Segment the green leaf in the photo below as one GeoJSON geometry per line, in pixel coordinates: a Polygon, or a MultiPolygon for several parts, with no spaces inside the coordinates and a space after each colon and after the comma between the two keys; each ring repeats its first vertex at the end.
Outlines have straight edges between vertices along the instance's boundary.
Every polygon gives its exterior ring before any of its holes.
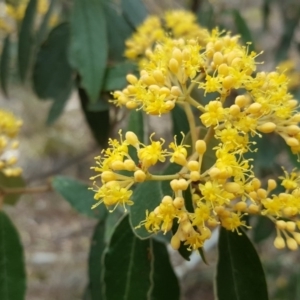
{"type": "Polygon", "coordinates": [[[284,16],[283,24],[284,22],[284,31],[282,35],[278,44],[278,49],[274,52],[276,53],[275,57],[275,61],[278,62],[287,59],[288,55],[288,51],[290,47],[293,40],[294,35],[300,19],[300,7],[299,5],[294,9],[293,13],[289,13],[284,16]]]}
{"type": "Polygon", "coordinates": [[[122,0],[122,9],[126,20],[128,20],[135,28],[143,22],[147,16],[148,13],[146,8],[142,0],[122,0]]]}
{"type": "Polygon", "coordinates": [[[128,216],[125,216],[117,226],[109,244],[104,260],[105,270],[104,277],[106,300],[125,300],[148,299],[147,295],[151,286],[150,278],[151,266],[152,262],[150,244],[150,240],[139,240],[132,232],[132,230],[129,224],[128,216]]]}
{"type": "Polygon", "coordinates": [[[123,61],[124,59],[125,44],[125,40],[129,38],[133,33],[133,29],[128,23],[125,19],[122,13],[121,5],[120,3],[116,4],[115,2],[109,1],[105,1],[104,7],[107,26],[108,45],[109,51],[109,59],[113,61],[123,61]]]}
{"type": "Polygon", "coordinates": [[[183,109],[177,105],[176,105],[172,111],[171,112],[172,119],[173,125],[173,134],[177,136],[177,143],[180,144],[182,140],[183,137],[181,133],[182,132],[186,135],[190,130],[188,121],[185,113],[183,109]]]}
{"type": "Polygon", "coordinates": [[[99,221],[95,228],[92,239],[91,244],[88,261],[88,271],[89,281],[88,288],[90,297],[88,298],[91,300],[99,300],[104,299],[102,293],[103,285],[101,285],[102,271],[102,257],[106,246],[104,241],[105,229],[105,225],[103,221],[99,221]]]}
{"type": "Polygon", "coordinates": [[[110,126],[110,122],[108,106],[105,111],[105,100],[101,98],[98,100],[99,104],[98,109],[93,109],[94,107],[90,105],[87,94],[84,89],[80,88],[78,90],[82,109],[86,119],[87,123],[89,126],[95,139],[101,147],[106,147],[109,136],[110,126]],[[99,108],[100,105],[100,110],[99,108]]]}
{"type": "Polygon", "coordinates": [[[107,210],[104,205],[100,205],[94,209],[90,209],[95,203],[94,196],[94,192],[88,189],[89,188],[87,185],[68,177],[62,176],[55,176],[52,181],[52,185],[53,189],[57,192],[66,200],[72,205],[72,207],[80,213],[85,215],[91,217],[97,218],[101,220],[105,219],[107,214],[107,210]]]}
{"type": "Polygon", "coordinates": [[[120,90],[122,89],[128,84],[126,79],[126,75],[129,74],[136,73],[136,68],[135,64],[127,62],[123,62],[116,65],[112,67],[108,67],[106,71],[106,73],[104,81],[103,91],[109,91],[120,90]]]}
{"type": "Polygon", "coordinates": [[[253,241],[256,243],[258,243],[264,240],[270,236],[275,230],[274,224],[269,218],[262,216],[252,216],[253,219],[254,217],[258,220],[257,221],[253,227],[252,231],[253,237],[253,241]]]}
{"type": "Polygon", "coordinates": [[[63,23],[54,28],[50,33],[48,38],[42,46],[37,54],[33,75],[33,81],[34,89],[40,99],[52,99],[54,100],[47,119],[47,124],[50,125],[55,122],[62,112],[73,88],[73,72],[69,64],[67,54],[68,56],[68,51],[70,32],[69,23],[63,23]]]}
{"type": "MultiPolygon", "coordinates": [[[[4,188],[21,188],[25,186],[25,184],[24,180],[21,176],[13,177],[9,177],[5,176],[1,171],[0,173],[0,186],[4,188]]],[[[17,202],[20,196],[20,194],[9,194],[11,195],[6,195],[3,200],[5,204],[11,205],[15,205],[17,202]]]]}
{"type": "Polygon", "coordinates": [[[130,207],[130,222],[134,232],[139,238],[144,239],[149,238],[152,234],[147,231],[143,225],[139,228],[135,228],[140,224],[141,221],[145,220],[146,216],[146,209],[150,212],[154,210],[161,202],[163,195],[161,191],[160,182],[156,181],[145,181],[147,182],[140,183],[134,191],[132,200],[133,198],[134,205],[130,207]]]}
{"type": "Polygon", "coordinates": [[[8,97],[7,83],[9,75],[9,69],[10,63],[9,65],[10,53],[11,44],[10,39],[10,35],[8,34],[5,39],[3,45],[0,63],[0,71],[1,87],[3,92],[6,97],[8,97]]]}
{"type": "Polygon", "coordinates": [[[238,235],[236,231],[232,232],[221,227],[218,249],[219,249],[219,260],[217,265],[216,288],[217,298],[220,300],[254,300],[268,300],[268,295],[265,277],[263,269],[257,253],[255,249],[245,233],[240,229],[243,235],[238,235]]]}
{"type": "Polygon", "coordinates": [[[46,38],[49,28],[49,22],[52,15],[53,10],[57,0],[51,0],[49,7],[44,17],[37,33],[37,39],[36,37],[37,43],[37,45],[40,45],[46,38]]]}
{"type": "Polygon", "coordinates": [[[160,300],[171,299],[173,300],[180,299],[180,289],[179,285],[178,280],[173,270],[173,268],[170,262],[169,255],[165,245],[162,243],[158,242],[153,239],[150,239],[151,244],[152,248],[152,254],[154,262],[153,265],[153,271],[151,275],[153,285],[151,291],[151,295],[150,300],[160,300]]]}
{"type": "Polygon", "coordinates": [[[20,78],[24,83],[30,62],[32,47],[33,49],[33,31],[37,5],[37,0],[30,0],[26,9],[25,14],[21,26],[19,35],[18,52],[18,62],[20,78]]]}
{"type": "Polygon", "coordinates": [[[249,42],[251,42],[251,44],[249,44],[249,48],[250,52],[253,51],[255,51],[255,47],[254,42],[252,37],[251,32],[246,22],[238,10],[233,10],[232,12],[234,19],[237,31],[241,36],[242,40],[245,44],[249,42]]]}
{"type": "Polygon", "coordinates": [[[44,99],[49,99],[49,98],[57,100],[66,90],[70,90],[70,85],[72,81],[72,70],[67,59],[70,33],[69,24],[65,23],[59,25],[52,30],[47,40],[41,47],[37,55],[33,75],[33,81],[34,89],[39,98],[44,99]]]}
{"type": "Polygon", "coordinates": [[[23,248],[17,231],[13,224],[6,214],[2,211],[0,211],[0,300],[21,300],[25,299],[26,283],[26,277],[24,259],[23,248]]]}
{"type": "Polygon", "coordinates": [[[92,0],[88,1],[84,0],[75,0],[74,3],[71,19],[71,34],[70,59],[71,65],[79,72],[81,79],[81,85],[86,91],[91,102],[95,102],[98,98],[103,82],[105,74],[108,52],[107,34],[106,29],[105,13],[102,1],[96,0],[92,0]]]}

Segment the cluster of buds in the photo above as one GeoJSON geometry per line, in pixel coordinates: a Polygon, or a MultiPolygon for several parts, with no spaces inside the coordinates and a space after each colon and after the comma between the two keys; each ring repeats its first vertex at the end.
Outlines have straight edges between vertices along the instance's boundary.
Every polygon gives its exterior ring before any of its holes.
{"type": "Polygon", "coordinates": [[[21,174],[22,170],[14,165],[17,163],[17,157],[13,153],[16,148],[18,148],[18,142],[14,139],[18,133],[22,123],[21,121],[16,119],[14,115],[9,112],[0,109],[0,172],[3,172],[7,176],[17,176],[21,174]]]}
{"type": "Polygon", "coordinates": [[[300,233],[295,230],[300,224],[297,220],[300,212],[299,198],[300,194],[300,176],[295,170],[290,173],[284,170],[285,176],[268,180],[265,188],[254,173],[252,159],[246,158],[244,154],[261,150],[256,149],[252,137],[276,132],[296,155],[300,154],[300,115],[297,110],[299,104],[288,91],[288,80],[284,72],[256,72],[258,53],[249,52],[249,45],[244,46],[239,43],[239,37],[216,29],[209,33],[200,28],[194,31],[195,35],[184,35],[184,23],[170,21],[177,13],[168,13],[168,34],[163,35],[157,18],[147,19],[128,44],[129,48],[127,54],[133,58],[141,57],[140,76],[127,75],[129,85],[123,90],[113,92],[114,99],[110,101],[118,106],[125,106],[130,109],[143,109],[146,113],[159,116],[169,112],[176,106],[181,106],[185,112],[190,126],[191,141],[185,138],[179,146],[174,139],[167,149],[163,149],[164,140],[154,141],[151,134],[149,146],[142,144],[133,132],[126,132],[124,141],[110,140],[110,147],[96,159],[98,166],[94,167],[95,171],[100,173],[91,179],[101,176],[102,186],[98,187],[95,182],[95,199],[109,207],[119,205],[133,205],[131,187],[136,183],[141,183],[148,180],[169,181],[172,194],[163,196],[160,204],[152,211],[146,211],[146,217],[137,227],[145,226],[146,230],[152,233],[173,231],[171,245],[177,250],[182,242],[192,250],[202,247],[205,241],[209,239],[213,228],[220,226],[240,234],[239,227],[247,226],[242,217],[247,214],[263,215],[271,219],[276,225],[278,233],[274,243],[275,247],[282,248],[286,245],[294,251],[298,244],[300,233]],[[144,49],[144,53],[138,52],[133,56],[133,41],[143,40],[145,31],[151,36],[148,25],[156,20],[156,34],[160,36],[158,44],[153,42],[157,37],[149,38],[148,45],[144,43],[139,50],[144,49]],[[180,171],[171,175],[154,175],[150,168],[169,157],[169,163],[180,167],[180,171]],[[199,94],[211,94],[215,98],[208,102],[197,98],[199,94]],[[136,150],[138,162],[134,162],[128,151],[129,145],[136,150]],[[186,191],[191,194],[193,210],[187,208],[186,191]],[[286,189],[283,193],[274,194],[278,182],[286,189]],[[210,165],[204,163],[208,158],[215,157],[210,165]],[[200,121],[204,130],[200,130],[201,135],[196,125],[200,121]],[[176,32],[181,32],[181,37],[177,36],[176,32]],[[285,217],[291,220],[285,222],[285,217]]]}

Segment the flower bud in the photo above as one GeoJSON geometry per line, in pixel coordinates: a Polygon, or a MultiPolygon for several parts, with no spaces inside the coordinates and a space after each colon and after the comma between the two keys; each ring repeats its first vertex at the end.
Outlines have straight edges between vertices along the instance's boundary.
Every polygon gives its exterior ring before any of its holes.
{"type": "Polygon", "coordinates": [[[178,250],[180,247],[180,241],[179,237],[175,234],[171,239],[171,243],[170,241],[172,247],[174,250],[178,250]]]}
{"type": "Polygon", "coordinates": [[[183,197],[176,197],[173,202],[174,207],[178,209],[181,209],[184,205],[184,201],[183,197]]]}
{"type": "Polygon", "coordinates": [[[173,203],[173,200],[171,196],[164,196],[162,200],[162,203],[168,205],[173,203]]]}
{"type": "Polygon", "coordinates": [[[196,151],[200,154],[204,154],[206,151],[206,142],[203,140],[197,140],[195,146],[196,151]]]}
{"type": "Polygon", "coordinates": [[[281,230],[285,230],[286,228],[286,222],[282,220],[278,220],[277,222],[276,220],[276,227],[281,230]]]}
{"type": "Polygon", "coordinates": [[[134,176],[135,182],[144,182],[146,178],[146,176],[145,172],[142,171],[142,170],[138,170],[134,172],[134,176]]]}
{"type": "Polygon", "coordinates": [[[287,230],[292,232],[296,230],[296,223],[292,221],[287,221],[286,224],[286,228],[287,230]]]}
{"type": "Polygon", "coordinates": [[[128,131],[127,133],[126,131],[125,138],[128,143],[129,144],[135,147],[137,147],[139,145],[139,141],[137,136],[134,132],[130,131],[128,131]]]}
{"type": "Polygon", "coordinates": [[[188,170],[193,171],[199,171],[200,167],[200,165],[198,161],[189,161],[187,165],[188,170]]]}
{"type": "Polygon", "coordinates": [[[274,132],[274,131],[276,128],[277,127],[275,123],[271,122],[267,122],[261,125],[257,126],[257,129],[263,133],[269,133],[274,132]]]}
{"type": "Polygon", "coordinates": [[[165,78],[161,70],[155,70],[152,74],[155,80],[160,83],[164,83],[165,82],[165,78]]]}
{"type": "Polygon", "coordinates": [[[169,66],[168,64],[170,70],[171,70],[172,73],[176,74],[178,71],[179,67],[178,62],[175,58],[171,58],[169,62],[169,66]]]}
{"type": "Polygon", "coordinates": [[[129,83],[133,85],[138,82],[138,81],[137,77],[131,74],[128,74],[126,77],[126,79],[129,83]]]}
{"type": "Polygon", "coordinates": [[[298,249],[298,245],[295,239],[288,237],[286,240],[287,246],[290,250],[294,251],[298,249]]]}
{"type": "Polygon", "coordinates": [[[280,236],[277,236],[274,241],[274,247],[278,249],[284,249],[285,247],[285,243],[284,239],[280,236]]]}

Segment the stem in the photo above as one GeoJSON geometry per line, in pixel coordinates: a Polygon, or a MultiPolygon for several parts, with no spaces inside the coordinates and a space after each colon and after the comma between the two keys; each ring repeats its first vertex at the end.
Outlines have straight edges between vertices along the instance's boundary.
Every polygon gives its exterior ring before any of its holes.
{"type": "Polygon", "coordinates": [[[190,129],[192,142],[192,150],[194,153],[195,149],[195,145],[197,138],[196,125],[195,120],[191,107],[189,103],[185,103],[184,106],[184,110],[186,114],[188,121],[190,129]]]}
{"type": "Polygon", "coordinates": [[[204,73],[200,73],[192,82],[189,86],[187,90],[187,93],[190,94],[197,83],[196,81],[200,81],[204,76],[204,73]]]}
{"type": "Polygon", "coordinates": [[[204,140],[206,143],[207,144],[208,144],[210,140],[214,135],[215,131],[213,127],[211,126],[208,130],[204,138],[204,140]]]}
{"type": "Polygon", "coordinates": [[[0,187],[0,195],[5,196],[5,195],[18,194],[28,194],[41,193],[46,192],[52,190],[51,184],[43,186],[35,187],[13,188],[8,188],[0,187]]]}
{"type": "Polygon", "coordinates": [[[177,173],[176,174],[168,175],[150,175],[150,177],[146,179],[149,180],[154,181],[154,180],[158,181],[167,180],[177,179],[181,176],[177,173]]]}
{"type": "Polygon", "coordinates": [[[190,96],[188,96],[186,102],[190,104],[195,107],[202,112],[205,112],[205,108],[203,106],[190,96]]]}

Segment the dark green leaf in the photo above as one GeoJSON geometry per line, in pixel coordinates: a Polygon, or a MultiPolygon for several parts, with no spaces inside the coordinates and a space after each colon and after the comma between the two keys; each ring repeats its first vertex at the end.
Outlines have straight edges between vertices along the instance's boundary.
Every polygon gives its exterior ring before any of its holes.
{"type": "Polygon", "coordinates": [[[0,211],[0,300],[21,300],[25,299],[26,281],[25,265],[24,262],[23,248],[17,231],[13,224],[8,217],[3,211],[0,211]]]}
{"type": "MultiPolygon", "coordinates": [[[[0,173],[0,186],[4,188],[23,188],[25,185],[25,183],[22,177],[21,176],[13,177],[9,177],[5,176],[1,171],[0,173]]],[[[20,194],[9,194],[11,195],[6,195],[4,198],[4,203],[10,205],[15,205],[18,200],[20,196],[20,194]]]]}
{"type": "Polygon", "coordinates": [[[107,30],[109,49],[109,56],[110,60],[115,61],[123,61],[124,59],[125,44],[125,40],[129,38],[133,33],[133,29],[128,23],[125,19],[122,13],[122,9],[115,3],[111,1],[105,1],[104,7],[107,26],[107,30]]]}
{"type": "Polygon", "coordinates": [[[30,63],[31,53],[33,45],[33,31],[34,23],[36,12],[37,4],[37,0],[30,0],[26,9],[25,14],[21,26],[19,35],[18,54],[18,58],[19,72],[21,80],[23,81],[25,80],[28,69],[30,63]]]}
{"type": "Polygon", "coordinates": [[[233,14],[236,27],[237,31],[241,36],[243,42],[246,43],[251,42],[251,44],[249,44],[249,48],[250,52],[255,50],[255,47],[253,39],[249,28],[246,22],[238,10],[233,10],[232,12],[233,14]]]}
{"type": "Polygon", "coordinates": [[[104,81],[103,91],[109,91],[120,90],[124,88],[128,83],[127,84],[126,76],[127,74],[131,74],[136,72],[136,67],[133,63],[125,62],[124,63],[120,63],[112,67],[108,67],[106,71],[106,73],[104,81]]]}
{"type": "Polygon", "coordinates": [[[172,266],[170,262],[169,255],[165,245],[152,239],[150,241],[152,245],[152,252],[154,263],[153,267],[152,280],[153,285],[151,291],[151,300],[160,300],[171,299],[173,300],[180,299],[180,290],[178,280],[173,270],[172,266]]]}
{"type": "Polygon", "coordinates": [[[9,69],[10,49],[11,45],[10,40],[10,35],[8,34],[5,39],[3,45],[0,63],[0,71],[1,87],[3,92],[6,97],[8,96],[7,83],[9,76],[9,69]]]}
{"type": "Polygon", "coordinates": [[[49,22],[52,15],[53,10],[57,0],[51,0],[48,10],[44,17],[37,33],[37,45],[41,44],[46,38],[49,28],[49,22]]]}
{"type": "Polygon", "coordinates": [[[293,40],[294,34],[300,19],[300,6],[298,5],[296,9],[292,10],[288,10],[288,12],[284,17],[284,31],[278,44],[279,46],[276,52],[275,60],[278,62],[287,59],[288,55],[288,51],[290,47],[293,40]]]}
{"type": "Polygon", "coordinates": [[[89,285],[88,286],[90,297],[89,299],[94,300],[99,300],[104,299],[102,295],[103,291],[103,286],[101,283],[101,279],[103,275],[102,264],[102,258],[105,248],[104,236],[105,232],[105,226],[103,221],[99,221],[95,228],[91,243],[91,245],[88,262],[89,285]]]}
{"type": "Polygon", "coordinates": [[[71,82],[70,81],[69,86],[66,86],[65,90],[63,90],[59,96],[58,94],[55,100],[54,100],[48,115],[46,123],[48,125],[52,125],[60,116],[61,115],[68,100],[71,92],[72,91],[73,83],[71,82]]]}
{"type": "Polygon", "coordinates": [[[177,136],[177,143],[180,144],[183,138],[182,133],[186,135],[190,130],[188,121],[185,113],[183,109],[177,105],[176,105],[172,111],[171,112],[172,119],[173,125],[173,134],[177,136]]]}
{"type": "Polygon", "coordinates": [[[143,22],[147,16],[147,10],[143,2],[143,0],[122,0],[122,9],[125,16],[126,20],[128,20],[135,28],[143,22]]]}
{"type": "MultiPolygon", "coordinates": [[[[84,89],[80,88],[78,90],[82,109],[84,113],[87,122],[90,128],[95,139],[100,146],[106,147],[109,135],[110,125],[109,110],[91,110],[94,107],[90,107],[88,97],[84,89]]],[[[98,102],[100,103],[100,107],[104,109],[105,100],[100,98],[98,102]],[[101,103],[103,100],[104,103],[101,103]]]]}
{"type": "Polygon", "coordinates": [[[90,217],[98,218],[98,219],[102,220],[106,217],[107,213],[107,208],[103,205],[99,205],[96,209],[91,209],[92,205],[96,203],[94,199],[94,192],[88,189],[89,188],[87,185],[68,177],[62,176],[55,176],[52,181],[52,185],[53,189],[57,192],[66,200],[71,204],[73,208],[77,210],[78,212],[90,217]]]}
{"type": "Polygon", "coordinates": [[[52,30],[46,42],[42,45],[37,55],[35,65],[34,67],[33,80],[34,89],[40,99],[58,99],[62,94],[66,94],[66,90],[70,91],[70,87],[72,80],[72,70],[68,62],[68,57],[67,59],[70,32],[68,23],[64,23],[59,25],[52,30]]]}
{"type": "Polygon", "coordinates": [[[219,300],[254,300],[268,300],[268,295],[266,283],[263,269],[257,253],[255,249],[245,233],[239,228],[243,235],[238,235],[236,231],[232,232],[221,227],[218,249],[219,249],[219,259],[217,267],[216,286],[216,292],[219,300]]]}
{"type": "Polygon", "coordinates": [[[86,91],[91,102],[96,102],[98,98],[103,82],[105,74],[107,59],[108,49],[105,14],[102,1],[94,0],[87,1],[83,0],[75,0],[74,3],[71,21],[71,36],[70,59],[71,64],[80,75],[81,79],[81,85],[86,91]]]}
{"type": "Polygon", "coordinates": [[[139,184],[134,191],[133,196],[134,205],[130,207],[130,222],[135,233],[139,238],[144,239],[149,238],[152,234],[147,231],[143,225],[141,228],[136,228],[140,223],[141,221],[145,220],[146,216],[146,209],[150,212],[152,211],[160,204],[163,197],[160,186],[160,182],[156,181],[146,181],[146,182],[139,184]]]}
{"type": "Polygon", "coordinates": [[[129,300],[146,299],[151,285],[150,279],[151,265],[151,258],[150,240],[139,240],[132,232],[132,230],[129,224],[128,216],[125,216],[117,226],[113,235],[104,260],[105,268],[104,278],[106,299],[109,300],[129,300]]]}
{"type": "MultiPolygon", "coordinates": [[[[269,218],[262,216],[257,216],[255,217],[257,221],[253,227],[252,231],[254,243],[258,243],[264,240],[270,236],[275,230],[274,224],[269,218]]],[[[254,218],[254,216],[251,217],[254,218]]]]}

